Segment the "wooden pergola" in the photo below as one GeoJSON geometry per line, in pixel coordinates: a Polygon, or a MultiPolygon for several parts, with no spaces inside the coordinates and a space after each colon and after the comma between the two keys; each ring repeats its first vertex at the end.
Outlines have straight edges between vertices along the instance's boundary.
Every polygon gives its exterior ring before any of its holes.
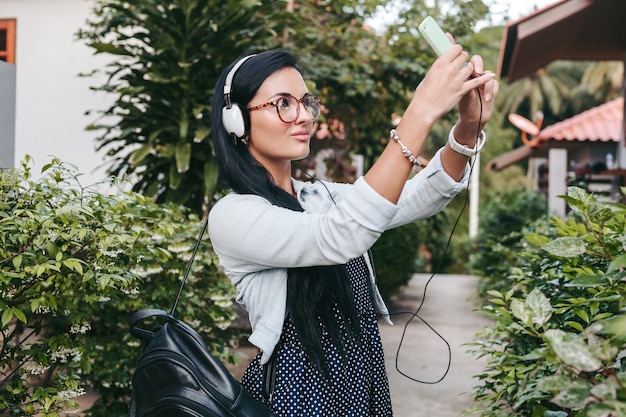
{"type": "MultiPolygon", "coordinates": [[[[626,0],[558,0],[553,4],[506,25],[502,41],[497,72],[499,77],[509,83],[529,75],[555,60],[617,60],[626,63],[626,0]]],[[[567,150],[563,157],[563,149],[551,149],[549,159],[551,175],[550,179],[549,202],[550,208],[558,214],[565,214],[565,203],[555,196],[566,193],[567,150]]],[[[625,141],[626,123],[626,109],[622,115],[621,132],[616,161],[618,165],[617,175],[626,168],[626,146],[625,141]]],[[[528,150],[520,149],[514,151],[517,156],[532,155],[528,150]]],[[[626,86],[626,78],[623,84],[622,97],[626,86]]]]}

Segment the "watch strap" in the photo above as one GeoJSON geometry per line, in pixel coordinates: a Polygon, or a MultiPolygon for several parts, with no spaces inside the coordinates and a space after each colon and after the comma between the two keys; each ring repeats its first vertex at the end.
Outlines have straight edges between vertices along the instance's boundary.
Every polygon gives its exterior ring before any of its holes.
{"type": "Polygon", "coordinates": [[[480,152],[486,141],[486,134],[482,129],[474,147],[475,148],[471,148],[466,145],[457,142],[454,136],[454,132],[456,125],[454,125],[450,130],[448,139],[448,143],[453,150],[458,153],[469,157],[474,156],[480,152]]]}

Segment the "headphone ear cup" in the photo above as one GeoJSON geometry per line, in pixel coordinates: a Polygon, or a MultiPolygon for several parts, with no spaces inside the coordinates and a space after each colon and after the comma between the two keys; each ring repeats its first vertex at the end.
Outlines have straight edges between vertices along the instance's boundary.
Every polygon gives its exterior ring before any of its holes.
{"type": "Polygon", "coordinates": [[[222,121],[225,128],[228,133],[234,135],[238,138],[245,136],[246,126],[244,113],[242,109],[237,103],[233,103],[230,108],[225,106],[222,111],[222,121]]]}

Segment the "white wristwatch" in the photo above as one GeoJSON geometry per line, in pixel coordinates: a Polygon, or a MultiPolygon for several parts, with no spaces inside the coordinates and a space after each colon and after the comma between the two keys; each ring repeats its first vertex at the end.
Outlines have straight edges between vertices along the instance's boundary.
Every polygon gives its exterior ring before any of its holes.
{"type": "Polygon", "coordinates": [[[450,130],[448,139],[448,143],[453,150],[458,153],[469,157],[474,156],[480,152],[486,141],[486,136],[485,132],[481,130],[480,134],[474,148],[470,148],[466,145],[463,145],[457,142],[453,134],[456,124],[450,130]]]}

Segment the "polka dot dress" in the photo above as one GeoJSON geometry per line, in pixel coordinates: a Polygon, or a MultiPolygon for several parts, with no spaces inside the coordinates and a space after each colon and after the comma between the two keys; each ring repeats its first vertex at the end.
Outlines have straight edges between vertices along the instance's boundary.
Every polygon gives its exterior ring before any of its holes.
{"type": "MultiPolygon", "coordinates": [[[[322,341],[330,369],[331,379],[326,379],[308,359],[290,318],[286,319],[280,340],[276,348],[277,360],[277,371],[275,387],[272,395],[271,410],[277,417],[391,417],[392,413],[388,381],[385,368],[382,345],[370,292],[368,271],[364,259],[360,257],[350,261],[347,265],[359,315],[362,338],[361,346],[354,342],[347,344],[343,355],[335,348],[327,334],[323,334],[322,341]]],[[[248,367],[242,378],[242,383],[258,400],[262,400],[262,387],[263,371],[258,354],[248,367]]]]}

